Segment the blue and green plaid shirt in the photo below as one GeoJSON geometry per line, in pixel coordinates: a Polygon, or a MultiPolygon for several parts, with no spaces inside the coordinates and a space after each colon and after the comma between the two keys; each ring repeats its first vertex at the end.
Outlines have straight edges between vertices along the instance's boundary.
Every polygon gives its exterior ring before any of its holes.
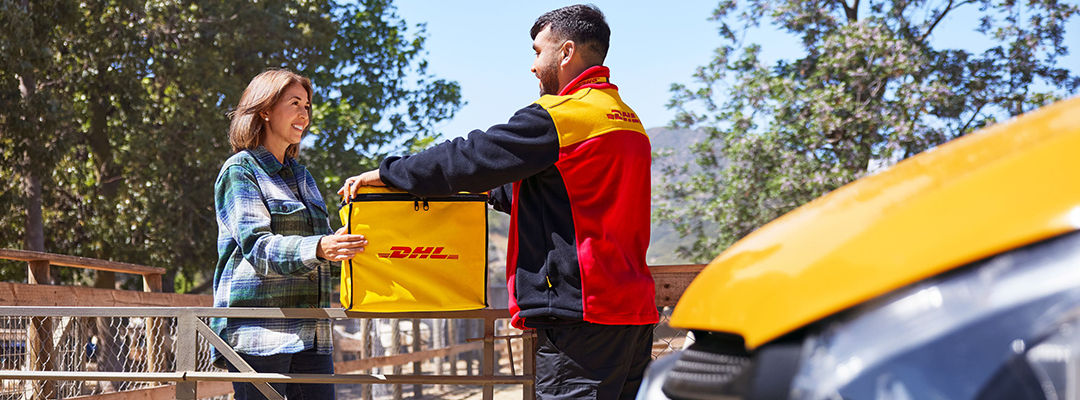
{"type": "MultiPolygon", "coordinates": [[[[255,149],[237,152],[223,164],[215,184],[215,204],[219,234],[217,244],[219,257],[214,278],[214,307],[269,307],[282,308],[329,307],[331,290],[331,262],[316,257],[316,248],[321,237],[331,233],[326,206],[313,178],[303,166],[288,157],[283,164],[262,146],[255,149]]],[[[331,354],[332,341],[329,321],[312,319],[262,319],[216,318],[211,321],[211,328],[238,352],[259,356],[298,352],[315,347],[319,354],[331,354]]]]}

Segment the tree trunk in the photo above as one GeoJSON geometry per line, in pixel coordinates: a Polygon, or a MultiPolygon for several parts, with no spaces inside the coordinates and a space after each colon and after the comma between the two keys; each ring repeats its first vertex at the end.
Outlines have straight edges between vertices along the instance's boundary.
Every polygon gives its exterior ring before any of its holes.
{"type": "Polygon", "coordinates": [[[99,189],[106,201],[111,201],[117,193],[121,179],[117,166],[113,159],[112,148],[109,140],[107,128],[108,116],[110,106],[106,102],[104,95],[109,89],[99,86],[96,93],[91,94],[92,98],[90,104],[92,113],[89,132],[89,144],[95,160],[98,176],[99,189]]]}
{"type": "MultiPolygon", "coordinates": [[[[44,227],[42,209],[42,185],[34,164],[35,160],[32,154],[28,154],[22,161],[22,184],[24,204],[26,212],[26,221],[24,233],[24,249],[32,251],[45,252],[44,227]]],[[[29,263],[28,277],[29,283],[42,284],[52,284],[51,270],[48,261],[33,261],[29,263]]],[[[20,74],[19,79],[20,91],[24,102],[30,102],[36,93],[35,80],[31,74],[20,74]]]]}
{"type": "MultiPolygon", "coordinates": [[[[40,179],[38,178],[33,170],[28,168],[24,173],[23,178],[23,185],[24,205],[26,209],[26,225],[24,235],[24,245],[26,250],[45,252],[42,210],[42,191],[40,179]]],[[[51,284],[51,278],[49,282],[38,282],[44,284],[51,284]]]]}
{"type": "Polygon", "coordinates": [[[115,289],[115,272],[109,271],[102,271],[98,270],[100,271],[95,271],[95,275],[94,287],[104,289],[115,289]]]}
{"type": "MultiPolygon", "coordinates": [[[[175,284],[176,270],[171,268],[164,273],[163,277],[162,288],[162,292],[169,293],[175,293],[175,284]]],[[[204,284],[207,286],[200,288],[201,285],[195,287],[200,289],[200,291],[204,290],[208,287],[210,290],[209,294],[213,295],[213,280],[209,280],[204,284]]],[[[192,294],[198,294],[197,292],[192,294]]]]}
{"type": "MultiPolygon", "coordinates": [[[[35,161],[30,153],[23,161],[23,196],[26,209],[26,228],[24,234],[24,241],[26,250],[45,252],[42,211],[42,191],[41,182],[34,167],[35,161]]],[[[36,84],[35,79],[31,74],[23,73],[18,76],[21,96],[24,103],[29,103],[36,94],[36,84]]],[[[24,7],[28,7],[26,1],[23,1],[24,7]]]]}
{"type": "MultiPolygon", "coordinates": [[[[24,234],[24,245],[26,250],[45,252],[42,210],[42,193],[41,182],[33,165],[35,161],[32,155],[27,155],[23,162],[22,180],[24,205],[26,209],[26,224],[24,234]]],[[[31,318],[28,330],[27,346],[29,367],[33,370],[44,371],[54,370],[55,355],[52,337],[52,318],[31,318]]],[[[28,282],[32,284],[51,284],[52,280],[49,261],[30,261],[28,267],[28,282]]],[[[18,75],[20,92],[24,103],[29,103],[36,94],[36,83],[33,74],[24,72],[18,75]]],[[[54,381],[46,380],[33,383],[32,399],[44,399],[56,396],[56,386],[54,381]]],[[[28,8],[29,2],[24,0],[21,6],[28,8]]]]}

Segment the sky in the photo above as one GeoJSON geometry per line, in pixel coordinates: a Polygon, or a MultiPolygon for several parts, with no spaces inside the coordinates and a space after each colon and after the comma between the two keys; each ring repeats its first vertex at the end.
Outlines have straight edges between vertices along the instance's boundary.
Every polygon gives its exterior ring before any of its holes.
{"type": "MultiPolygon", "coordinates": [[[[547,11],[575,3],[567,1],[533,1],[527,2],[463,0],[450,1],[398,0],[398,15],[410,24],[426,22],[429,71],[439,77],[459,81],[466,104],[452,120],[439,127],[445,137],[463,136],[473,129],[486,129],[492,125],[506,122],[515,111],[530,104],[539,97],[538,81],[530,71],[534,56],[529,30],[537,17],[547,11]]],[[[688,82],[696,67],[708,63],[716,43],[716,25],[706,21],[716,3],[711,1],[670,1],[650,0],[593,1],[602,10],[612,31],[609,53],[605,64],[611,68],[611,81],[619,87],[623,100],[635,110],[646,127],[666,125],[675,114],[664,106],[670,98],[669,89],[674,81],[688,82]]]]}
{"type": "MultiPolygon", "coordinates": [[[[438,77],[459,82],[463,100],[467,102],[451,120],[436,127],[447,138],[463,136],[473,129],[486,129],[492,125],[506,122],[514,112],[538,99],[538,81],[529,70],[534,57],[529,30],[536,18],[544,12],[577,2],[537,0],[528,2],[481,0],[434,1],[430,0],[397,0],[398,15],[410,24],[426,23],[428,71],[438,77]]],[[[671,97],[670,88],[673,83],[692,83],[693,71],[711,61],[714,50],[720,43],[716,30],[718,23],[707,20],[718,2],[701,0],[592,0],[605,14],[612,32],[609,52],[605,65],[611,68],[611,81],[619,87],[622,99],[636,111],[646,128],[668,125],[676,113],[666,107],[671,97]]],[[[990,42],[969,29],[974,26],[973,13],[951,13],[931,38],[934,46],[957,47],[981,50],[990,42]]],[[[803,53],[795,38],[769,28],[752,31],[748,40],[762,45],[763,60],[789,59],[803,53]]],[[[1080,18],[1073,17],[1066,29],[1066,42],[1073,52],[1060,64],[1080,73],[1080,18]]]]}

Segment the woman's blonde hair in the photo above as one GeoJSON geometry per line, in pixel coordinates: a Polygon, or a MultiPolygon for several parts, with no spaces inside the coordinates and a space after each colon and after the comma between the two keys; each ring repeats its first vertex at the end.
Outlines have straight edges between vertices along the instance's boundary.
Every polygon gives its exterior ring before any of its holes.
{"type": "MultiPolygon", "coordinates": [[[[229,113],[231,120],[229,132],[229,140],[234,153],[242,150],[255,148],[261,144],[268,125],[259,115],[264,111],[268,112],[280,99],[287,88],[294,84],[302,85],[311,100],[312,92],[312,87],[309,79],[287,70],[281,69],[275,69],[263,72],[253,78],[243,93],[236,109],[229,113]]],[[[291,144],[286,148],[285,156],[295,158],[298,152],[298,144],[291,144]]]]}

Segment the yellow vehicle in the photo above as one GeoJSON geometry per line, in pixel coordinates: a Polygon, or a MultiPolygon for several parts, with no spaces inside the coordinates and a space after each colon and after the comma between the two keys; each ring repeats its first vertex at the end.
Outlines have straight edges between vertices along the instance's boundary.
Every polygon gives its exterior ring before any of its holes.
{"type": "Polygon", "coordinates": [[[672,314],[671,326],[692,330],[695,341],[690,347],[653,363],[638,398],[702,399],[1080,399],[1080,225],[1080,98],[1072,98],[962,137],[845,186],[775,220],[734,244],[710,263],[686,290],[672,314]]]}

